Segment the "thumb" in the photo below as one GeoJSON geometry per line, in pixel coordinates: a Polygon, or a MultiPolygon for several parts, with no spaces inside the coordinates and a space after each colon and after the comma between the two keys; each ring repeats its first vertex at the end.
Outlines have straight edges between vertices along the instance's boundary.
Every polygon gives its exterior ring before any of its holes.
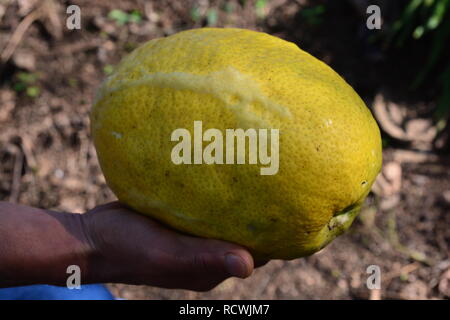
{"type": "Polygon", "coordinates": [[[190,277],[196,284],[197,290],[209,290],[227,278],[234,276],[234,277],[245,278],[252,274],[254,267],[254,262],[250,253],[244,248],[237,245],[217,240],[186,237],[183,242],[183,249],[177,260],[182,263],[178,265],[184,269],[185,276],[190,277]]]}

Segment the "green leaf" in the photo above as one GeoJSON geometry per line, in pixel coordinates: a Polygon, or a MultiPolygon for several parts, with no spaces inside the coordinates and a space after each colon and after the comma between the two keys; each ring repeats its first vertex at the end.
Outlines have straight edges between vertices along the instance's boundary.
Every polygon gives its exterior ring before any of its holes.
{"type": "Polygon", "coordinates": [[[139,23],[142,21],[142,14],[137,10],[133,10],[129,15],[129,20],[130,22],[139,23]]]}
{"type": "Polygon", "coordinates": [[[37,80],[38,76],[36,74],[24,72],[19,72],[17,75],[18,80],[19,80],[25,83],[25,84],[29,84],[33,83],[37,80]]]}
{"type": "Polygon", "coordinates": [[[257,0],[255,4],[256,9],[263,9],[265,8],[267,4],[267,0],[257,0]]]}
{"type": "Polygon", "coordinates": [[[414,29],[413,36],[415,39],[419,39],[424,34],[425,28],[423,26],[418,26],[415,30],[414,29]]]}
{"type": "Polygon", "coordinates": [[[436,29],[439,26],[443,19],[448,9],[449,1],[450,0],[441,0],[436,4],[435,9],[433,13],[427,22],[427,28],[430,30],[436,29]]]}
{"type": "Polygon", "coordinates": [[[121,26],[124,25],[129,22],[129,15],[125,12],[121,10],[117,9],[113,9],[115,10],[110,11],[108,15],[108,18],[115,21],[117,24],[121,26]]]}
{"type": "Polygon", "coordinates": [[[305,20],[309,25],[317,25],[321,23],[323,18],[323,14],[325,13],[326,9],[324,5],[319,5],[314,7],[308,8],[306,8],[300,11],[300,14],[305,20]]]}
{"type": "Polygon", "coordinates": [[[423,0],[412,0],[407,6],[403,12],[402,17],[394,23],[393,27],[392,27],[390,36],[388,38],[388,45],[395,37],[398,40],[394,43],[399,47],[401,47],[408,36],[409,38],[411,30],[413,27],[412,23],[413,19],[423,2],[423,0]]]}
{"type": "Polygon", "coordinates": [[[26,88],[26,92],[27,96],[34,98],[35,98],[40,94],[40,90],[39,88],[35,86],[31,86],[26,88]]]}
{"type": "Polygon", "coordinates": [[[314,7],[308,8],[306,8],[300,11],[300,14],[304,17],[313,17],[323,15],[321,14],[325,13],[325,6],[323,5],[319,5],[314,7]]]}
{"type": "Polygon", "coordinates": [[[428,57],[427,61],[424,67],[423,67],[411,86],[412,89],[416,89],[422,84],[426,77],[438,61],[443,49],[446,42],[450,35],[450,19],[447,19],[441,27],[434,33],[430,53],[428,57]]]}
{"type": "Polygon", "coordinates": [[[196,22],[200,21],[201,17],[200,9],[198,7],[194,7],[191,9],[190,16],[191,14],[191,19],[195,22],[196,22]]]}
{"type": "Polygon", "coordinates": [[[266,10],[267,2],[269,1],[265,0],[257,0],[255,4],[256,15],[260,18],[264,18],[266,14],[266,10]]]}
{"type": "Polygon", "coordinates": [[[109,65],[105,65],[103,68],[103,72],[107,75],[111,75],[113,73],[114,69],[114,67],[113,66],[108,64],[109,65]]]}
{"type": "Polygon", "coordinates": [[[214,8],[212,8],[208,10],[207,15],[207,25],[211,27],[211,26],[215,26],[217,23],[218,17],[217,10],[214,8]]]}
{"type": "Polygon", "coordinates": [[[14,84],[13,88],[16,92],[20,92],[25,90],[26,89],[26,85],[22,82],[19,82],[14,84]]]}

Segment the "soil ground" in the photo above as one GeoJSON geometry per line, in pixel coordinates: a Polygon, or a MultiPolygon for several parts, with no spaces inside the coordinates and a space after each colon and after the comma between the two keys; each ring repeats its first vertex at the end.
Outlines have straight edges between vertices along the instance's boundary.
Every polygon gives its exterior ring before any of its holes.
{"type": "MultiPolygon", "coordinates": [[[[356,1],[290,1],[286,0],[260,1],[117,1],[49,1],[43,10],[35,12],[41,1],[0,1],[0,173],[0,199],[39,207],[72,212],[83,212],[97,205],[114,199],[103,178],[90,137],[88,115],[95,90],[119,60],[139,44],[147,40],[172,34],[178,31],[207,25],[243,27],[267,32],[294,42],[333,67],[359,92],[370,108],[389,105],[390,111],[422,121],[408,127],[413,128],[429,120],[427,116],[433,107],[433,89],[409,93],[406,81],[414,75],[411,65],[424,62],[421,49],[401,51],[389,56],[367,41],[373,34],[365,29],[365,12],[360,10],[356,1]],[[66,8],[71,3],[81,7],[82,30],[68,30],[65,26],[66,8]],[[121,24],[107,16],[113,9],[129,13],[136,9],[142,13],[141,21],[121,24]],[[316,9],[325,6],[325,13],[313,14],[316,9]]],[[[387,145],[384,150],[384,169],[359,217],[349,232],[318,253],[310,257],[289,262],[272,261],[245,280],[229,279],[211,291],[202,293],[180,290],[169,290],[143,286],[109,285],[118,297],[129,299],[358,299],[448,299],[450,295],[450,156],[433,152],[423,134],[412,131],[414,140],[407,143],[386,139],[387,145]],[[382,277],[381,290],[369,290],[366,286],[368,265],[379,265],[382,277]]],[[[386,12],[395,14],[396,6],[388,7],[387,1],[378,1],[386,12]]]]}

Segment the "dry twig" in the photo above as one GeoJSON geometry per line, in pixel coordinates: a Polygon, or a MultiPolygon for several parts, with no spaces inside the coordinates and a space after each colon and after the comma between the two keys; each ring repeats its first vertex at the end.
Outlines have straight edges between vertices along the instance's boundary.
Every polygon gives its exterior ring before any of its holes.
{"type": "Polygon", "coordinates": [[[4,65],[11,57],[20,43],[23,37],[28,29],[32,24],[32,23],[40,18],[42,14],[42,5],[34,10],[23,19],[20,23],[9,40],[6,46],[3,50],[0,56],[0,65],[4,65]]]}
{"type": "Polygon", "coordinates": [[[13,203],[16,203],[18,199],[20,191],[22,172],[24,157],[22,151],[19,147],[15,147],[16,151],[15,152],[15,161],[13,171],[13,177],[10,194],[9,201],[13,203]]]}

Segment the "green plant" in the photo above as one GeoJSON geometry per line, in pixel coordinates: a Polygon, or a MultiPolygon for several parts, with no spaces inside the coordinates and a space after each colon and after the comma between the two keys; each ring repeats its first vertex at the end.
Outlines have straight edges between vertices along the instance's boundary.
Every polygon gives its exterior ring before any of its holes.
{"type": "Polygon", "coordinates": [[[266,15],[266,9],[268,2],[268,0],[257,0],[255,4],[255,8],[256,14],[258,18],[264,18],[266,15]]]}
{"type": "Polygon", "coordinates": [[[411,0],[406,5],[400,18],[391,27],[387,40],[388,47],[394,46],[399,47],[404,46],[407,42],[429,40],[431,44],[427,53],[427,60],[423,67],[418,71],[417,75],[411,84],[411,90],[419,89],[425,82],[434,82],[435,77],[441,92],[437,100],[436,118],[441,120],[449,116],[450,110],[450,61],[446,55],[446,50],[450,42],[450,0],[411,0]],[[434,70],[439,75],[439,70],[443,70],[437,78],[432,73],[434,70]]]}
{"type": "Polygon", "coordinates": [[[110,19],[115,21],[117,25],[122,26],[129,23],[140,23],[142,20],[142,15],[138,10],[134,10],[130,13],[125,12],[119,9],[114,9],[109,12],[108,17],[110,19]]]}
{"type": "Polygon", "coordinates": [[[114,70],[114,67],[112,65],[108,64],[104,66],[103,69],[104,74],[108,76],[112,74],[114,70]]]}
{"type": "Polygon", "coordinates": [[[19,72],[16,77],[16,80],[13,86],[13,89],[18,92],[25,92],[26,95],[32,98],[34,98],[38,97],[40,93],[40,89],[36,84],[36,83],[38,79],[38,75],[34,73],[23,72],[19,72]]]}
{"type": "Polygon", "coordinates": [[[312,25],[317,25],[321,24],[323,20],[323,16],[326,10],[326,9],[325,5],[319,5],[312,7],[303,9],[299,12],[301,16],[306,22],[307,24],[312,25]]]}
{"type": "Polygon", "coordinates": [[[199,7],[195,6],[196,7],[191,8],[190,15],[191,13],[191,19],[195,22],[197,22],[201,20],[202,16],[201,12],[199,7]]]}
{"type": "Polygon", "coordinates": [[[210,8],[207,13],[207,25],[211,27],[216,25],[217,24],[218,16],[217,10],[214,8],[210,8]]]}

